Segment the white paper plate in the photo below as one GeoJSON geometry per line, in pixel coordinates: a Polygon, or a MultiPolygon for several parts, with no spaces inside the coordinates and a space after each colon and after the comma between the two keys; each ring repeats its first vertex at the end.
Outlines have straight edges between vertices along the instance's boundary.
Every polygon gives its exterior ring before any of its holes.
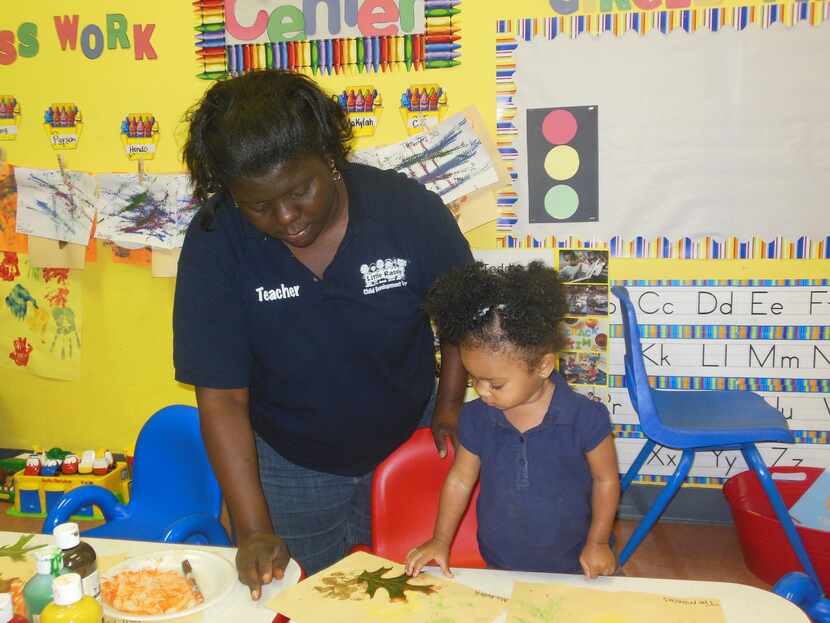
{"type": "Polygon", "coordinates": [[[188,559],[193,570],[193,575],[205,600],[196,606],[174,613],[151,615],[143,615],[123,612],[103,603],[104,616],[107,620],[124,621],[166,621],[188,616],[215,605],[227,596],[234,588],[237,581],[237,573],[233,563],[213,553],[198,550],[172,549],[131,558],[114,566],[102,575],[102,579],[113,577],[122,571],[148,569],[173,570],[181,572],[183,560],[188,559]]]}

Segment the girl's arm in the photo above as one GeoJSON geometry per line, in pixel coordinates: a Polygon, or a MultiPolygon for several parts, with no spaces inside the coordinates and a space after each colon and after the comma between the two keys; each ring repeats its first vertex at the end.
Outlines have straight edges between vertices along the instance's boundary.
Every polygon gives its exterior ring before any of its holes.
{"type": "Polygon", "coordinates": [[[618,465],[613,437],[609,435],[586,455],[593,480],[592,491],[592,519],[586,543],[580,556],[580,563],[586,576],[592,578],[602,575],[612,575],[616,569],[616,561],[609,544],[620,496],[620,487],[618,465]]]}
{"type": "Polygon", "coordinates": [[[453,464],[442,488],[439,509],[433,536],[431,540],[412,550],[408,553],[405,564],[406,574],[417,576],[423,566],[434,560],[440,567],[446,577],[453,577],[449,567],[449,551],[457,529],[465,511],[479,475],[480,467],[480,460],[478,456],[467,450],[459,444],[453,464]]]}

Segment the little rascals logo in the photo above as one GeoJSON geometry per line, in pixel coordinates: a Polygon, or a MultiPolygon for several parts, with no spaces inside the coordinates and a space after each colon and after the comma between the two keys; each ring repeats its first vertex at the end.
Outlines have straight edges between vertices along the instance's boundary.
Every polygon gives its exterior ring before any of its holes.
{"type": "Polygon", "coordinates": [[[365,287],[363,291],[364,295],[374,294],[385,290],[407,286],[406,277],[406,272],[407,260],[399,258],[378,259],[378,260],[369,264],[365,264],[361,265],[360,270],[364,280],[365,287]]]}

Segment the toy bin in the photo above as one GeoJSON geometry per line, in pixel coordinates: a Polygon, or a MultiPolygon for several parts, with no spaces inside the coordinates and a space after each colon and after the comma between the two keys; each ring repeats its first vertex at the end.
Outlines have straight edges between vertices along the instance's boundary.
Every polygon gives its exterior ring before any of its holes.
{"type": "MultiPolygon", "coordinates": [[[[793,571],[803,571],[763,489],[754,472],[748,470],[728,479],[723,489],[734,519],[745,563],[750,571],[765,582],[773,584],[786,574],[793,571]]],[[[794,504],[824,470],[818,468],[802,467],[774,467],[769,470],[788,509],[794,504]]],[[[830,593],[830,532],[796,526],[797,530],[826,593],[830,593]]]]}

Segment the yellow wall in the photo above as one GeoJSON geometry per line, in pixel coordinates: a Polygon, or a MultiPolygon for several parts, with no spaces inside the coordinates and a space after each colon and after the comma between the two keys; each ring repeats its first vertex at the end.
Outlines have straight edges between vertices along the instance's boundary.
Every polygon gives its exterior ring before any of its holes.
{"type": "MultiPolygon", "coordinates": [[[[136,2],[50,0],[46,2],[6,2],[0,12],[0,30],[16,30],[21,22],[37,23],[40,52],[33,58],[19,58],[10,66],[0,65],[0,94],[13,94],[22,103],[22,120],[19,140],[2,144],[11,163],[31,167],[56,168],[55,156],[40,125],[43,111],[52,102],[77,102],[86,123],[78,150],[65,155],[68,168],[98,173],[136,171],[124,156],[118,134],[120,120],[129,112],[153,112],[158,119],[162,136],[157,157],[146,165],[147,172],[181,172],[179,153],[182,131],[180,116],[210,84],[195,78],[192,14],[188,0],[147,0],[136,2]],[[159,59],[134,61],[132,50],[106,50],[99,60],[88,61],[80,51],[60,51],[52,16],[79,13],[81,27],[92,22],[105,30],[105,14],[122,12],[130,23],[157,24],[152,40],[159,59]]],[[[0,447],[61,446],[75,450],[106,445],[118,451],[131,446],[141,425],[156,408],[174,402],[195,404],[193,389],[173,381],[171,316],[174,280],[152,278],[148,269],[113,264],[106,249],[99,245],[99,259],[78,274],[83,290],[84,323],[81,380],[69,382],[47,380],[14,370],[0,369],[0,447]]],[[[362,84],[374,84],[383,96],[385,108],[376,137],[359,146],[400,141],[404,131],[395,106],[399,94],[412,83],[438,82],[447,90],[451,113],[475,104],[493,129],[495,125],[494,20],[501,18],[545,15],[549,12],[547,0],[523,0],[495,10],[499,3],[483,0],[465,0],[463,7],[463,65],[455,70],[322,78],[322,86],[333,91],[362,84]]],[[[612,278],[725,278],[826,277],[830,272],[830,262],[809,261],[699,262],[616,260],[612,264],[612,278]]],[[[494,245],[495,229],[491,224],[471,233],[473,246],[488,247],[494,245]]]]}

